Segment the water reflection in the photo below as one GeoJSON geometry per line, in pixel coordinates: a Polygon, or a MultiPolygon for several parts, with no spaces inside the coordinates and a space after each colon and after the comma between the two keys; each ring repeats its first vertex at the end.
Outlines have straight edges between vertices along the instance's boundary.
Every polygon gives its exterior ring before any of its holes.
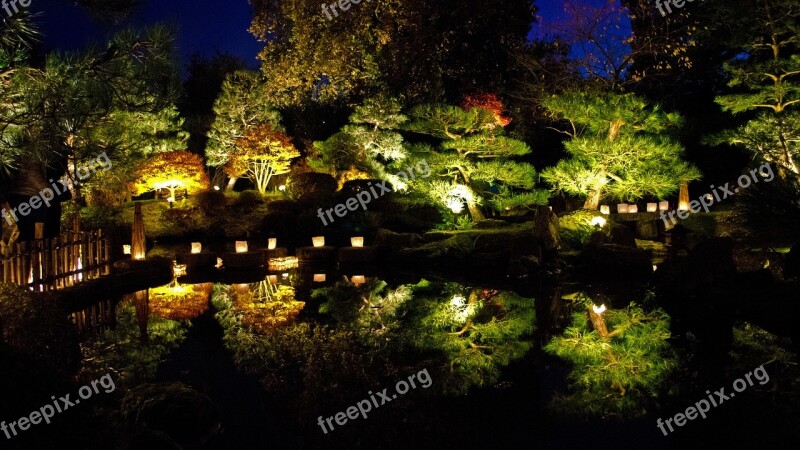
{"type": "Polygon", "coordinates": [[[167,285],[149,290],[149,312],[165,319],[181,321],[195,319],[207,311],[209,307],[212,288],[212,283],[180,284],[177,278],[167,285]]]}
{"type": "Polygon", "coordinates": [[[269,275],[263,280],[256,283],[232,285],[229,292],[233,308],[242,314],[242,322],[249,327],[261,333],[267,333],[278,327],[289,325],[295,320],[305,306],[305,302],[296,300],[296,292],[292,284],[296,277],[287,271],[279,275],[275,274],[269,275]]]}

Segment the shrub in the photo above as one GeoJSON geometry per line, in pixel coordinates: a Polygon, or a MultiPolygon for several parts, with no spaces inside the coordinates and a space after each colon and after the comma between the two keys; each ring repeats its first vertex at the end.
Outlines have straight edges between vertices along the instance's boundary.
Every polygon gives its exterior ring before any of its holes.
{"type": "Polygon", "coordinates": [[[247,190],[240,193],[235,202],[235,206],[239,209],[247,211],[252,211],[265,202],[262,196],[258,191],[252,190],[247,190]]]}
{"type": "Polygon", "coordinates": [[[23,289],[12,285],[0,284],[0,346],[5,346],[18,353],[30,357],[48,367],[55,372],[67,376],[74,375],[80,367],[81,354],[76,331],[64,312],[50,299],[35,298],[23,289]]]}
{"type": "Polygon", "coordinates": [[[268,211],[271,213],[294,213],[297,209],[297,205],[295,202],[288,200],[276,200],[268,203],[268,211]]]}
{"type": "Polygon", "coordinates": [[[328,174],[311,172],[294,175],[288,179],[286,192],[290,199],[303,202],[312,201],[329,195],[337,191],[338,184],[335,178],[328,174]]]}
{"type": "Polygon", "coordinates": [[[184,232],[197,230],[202,228],[202,217],[199,208],[192,208],[188,209],[178,208],[164,210],[161,215],[162,221],[165,225],[164,230],[172,230],[167,234],[174,235],[180,235],[184,232]]]}
{"type": "Polygon", "coordinates": [[[224,192],[213,190],[208,190],[197,194],[197,204],[201,211],[207,216],[217,216],[224,212],[226,205],[226,198],[224,192]]]}
{"type": "Polygon", "coordinates": [[[602,216],[598,211],[588,210],[578,210],[565,215],[559,218],[559,231],[560,239],[567,247],[577,250],[582,249],[592,234],[597,228],[592,225],[592,219],[598,216],[602,216]]]}

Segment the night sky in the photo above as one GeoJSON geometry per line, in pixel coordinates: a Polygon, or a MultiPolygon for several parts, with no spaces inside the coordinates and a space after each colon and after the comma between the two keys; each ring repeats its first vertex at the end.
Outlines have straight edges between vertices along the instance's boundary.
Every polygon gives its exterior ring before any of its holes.
{"type": "MultiPolygon", "coordinates": [[[[247,31],[251,18],[250,6],[247,0],[143,0],[142,5],[128,23],[139,27],[161,22],[176,28],[178,33],[178,51],[182,61],[186,63],[191,55],[197,53],[212,57],[217,52],[235,54],[257,68],[256,56],[262,45],[247,31]]],[[[48,49],[80,50],[89,42],[101,42],[113,29],[99,27],[89,19],[83,9],[66,0],[34,0],[31,9],[42,13],[38,20],[42,23],[48,49]]],[[[551,23],[563,18],[563,0],[541,0],[537,2],[539,21],[531,30],[531,37],[537,36],[551,23]]],[[[601,3],[607,0],[581,0],[593,3],[601,3]]]]}

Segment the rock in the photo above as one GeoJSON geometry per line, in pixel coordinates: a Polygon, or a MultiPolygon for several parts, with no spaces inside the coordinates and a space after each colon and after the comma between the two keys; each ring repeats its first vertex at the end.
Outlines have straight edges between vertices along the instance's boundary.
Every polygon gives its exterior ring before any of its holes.
{"type": "Polygon", "coordinates": [[[122,401],[121,410],[123,418],[136,429],[155,434],[163,433],[182,448],[201,448],[221,427],[220,413],[208,397],[180,383],[164,383],[160,384],[144,384],[131,389],[122,401]]]}
{"type": "Polygon", "coordinates": [[[586,243],[586,247],[597,247],[602,245],[611,243],[610,239],[604,232],[600,231],[594,231],[589,237],[586,243]]]}
{"type": "Polygon", "coordinates": [[[533,228],[533,235],[542,246],[543,250],[548,251],[558,248],[560,246],[559,223],[559,219],[549,207],[539,207],[536,212],[533,228]]]}
{"type": "Polygon", "coordinates": [[[611,228],[610,239],[611,243],[614,244],[626,247],[636,248],[636,239],[634,234],[625,226],[620,224],[616,224],[611,228]]]}
{"type": "Polygon", "coordinates": [[[379,246],[394,252],[415,246],[422,242],[422,238],[417,233],[396,233],[392,231],[384,229],[379,229],[376,236],[375,243],[379,246]]]}

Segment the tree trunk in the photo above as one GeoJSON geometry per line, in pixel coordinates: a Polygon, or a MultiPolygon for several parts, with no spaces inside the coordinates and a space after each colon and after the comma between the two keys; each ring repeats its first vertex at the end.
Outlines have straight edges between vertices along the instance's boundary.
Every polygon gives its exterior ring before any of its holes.
{"type": "Polygon", "coordinates": [[[467,202],[468,209],[473,222],[476,222],[485,220],[485,216],[481,211],[477,203],[473,200],[467,202]]]}
{"type": "Polygon", "coordinates": [[[131,246],[132,244],[132,259],[137,260],[144,260],[146,253],[146,242],[143,218],[140,202],[136,202],[135,207],[132,231],[131,246]]]}
{"type": "Polygon", "coordinates": [[[234,186],[236,182],[238,179],[238,177],[231,177],[229,180],[227,186],[226,184],[225,192],[229,192],[233,191],[234,186]]]}
{"type": "Polygon", "coordinates": [[[589,193],[583,207],[584,209],[595,210],[599,209],[599,204],[602,197],[602,191],[599,189],[595,189],[589,193]]]}
{"type": "Polygon", "coordinates": [[[690,209],[689,206],[690,201],[689,199],[689,195],[688,182],[684,181],[681,181],[680,186],[679,199],[679,203],[678,210],[683,211],[687,211],[690,209]]]}
{"type": "Polygon", "coordinates": [[[605,338],[609,335],[606,323],[604,317],[600,314],[596,314],[592,306],[588,310],[589,317],[592,323],[593,327],[598,333],[601,337],[605,338]]]}

